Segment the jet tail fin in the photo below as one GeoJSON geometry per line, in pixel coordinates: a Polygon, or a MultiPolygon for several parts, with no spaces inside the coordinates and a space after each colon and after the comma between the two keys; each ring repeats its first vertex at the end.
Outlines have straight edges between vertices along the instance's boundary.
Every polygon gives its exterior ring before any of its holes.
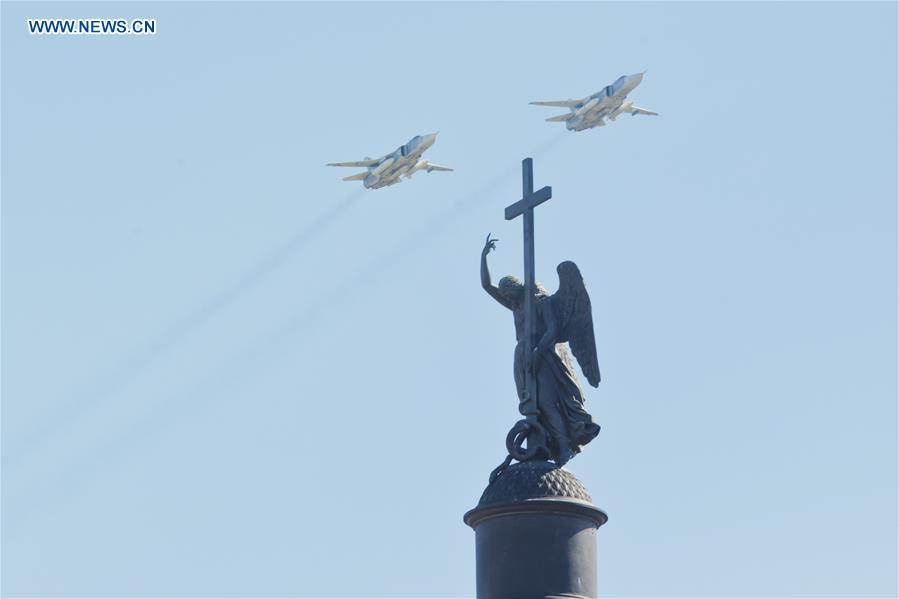
{"type": "Polygon", "coordinates": [[[632,115],[639,115],[637,114],[647,115],[658,116],[658,113],[645,109],[635,106],[631,106],[630,111],[632,115]]]}
{"type": "Polygon", "coordinates": [[[573,113],[569,113],[560,115],[544,119],[548,122],[563,122],[569,120],[573,115],[573,113]]]}
{"type": "Polygon", "coordinates": [[[364,180],[367,175],[369,174],[367,170],[364,172],[358,173],[344,178],[341,180],[346,181],[359,181],[364,180]]]}

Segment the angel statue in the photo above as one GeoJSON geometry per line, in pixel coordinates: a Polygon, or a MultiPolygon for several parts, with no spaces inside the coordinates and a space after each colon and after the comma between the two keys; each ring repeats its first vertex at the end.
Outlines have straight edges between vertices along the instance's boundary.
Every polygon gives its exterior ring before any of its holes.
{"type": "MultiPolygon", "coordinates": [[[[535,301],[536,323],[534,340],[538,340],[536,347],[526,348],[524,340],[524,284],[514,276],[504,276],[495,287],[492,283],[487,263],[487,254],[496,248],[497,240],[488,236],[481,255],[481,282],[484,290],[500,304],[513,312],[517,342],[514,353],[514,376],[522,414],[526,396],[525,376],[532,371],[536,382],[536,420],[545,433],[545,456],[561,466],[581,451],[582,447],[595,438],[601,429],[584,408],[585,397],[577,378],[568,349],[570,347],[589,383],[597,388],[600,378],[594,336],[590,301],[579,268],[569,260],[558,265],[559,289],[551,295],[537,282],[535,301]]],[[[514,453],[510,447],[510,456],[491,478],[495,476],[510,463],[514,453]]]]}

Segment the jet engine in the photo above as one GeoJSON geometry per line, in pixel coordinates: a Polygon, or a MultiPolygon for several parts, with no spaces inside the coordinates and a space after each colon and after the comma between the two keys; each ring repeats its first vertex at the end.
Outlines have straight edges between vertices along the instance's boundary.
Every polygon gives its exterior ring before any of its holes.
{"type": "Polygon", "coordinates": [[[381,163],[374,169],[372,170],[372,174],[377,175],[383,172],[388,168],[395,162],[395,158],[388,158],[381,163]]]}
{"type": "Polygon", "coordinates": [[[599,99],[593,98],[582,106],[582,107],[576,110],[575,115],[582,115],[586,113],[593,108],[599,103],[599,99]]]}

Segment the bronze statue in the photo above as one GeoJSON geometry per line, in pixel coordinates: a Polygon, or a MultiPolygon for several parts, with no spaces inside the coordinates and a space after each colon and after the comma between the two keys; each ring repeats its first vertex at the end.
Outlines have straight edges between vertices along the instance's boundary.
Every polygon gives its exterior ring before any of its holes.
{"type": "Polygon", "coordinates": [[[503,277],[496,286],[492,285],[486,257],[495,248],[497,240],[488,236],[481,255],[481,283],[486,292],[499,303],[513,312],[517,341],[514,353],[513,368],[520,410],[530,420],[519,422],[507,438],[510,454],[505,463],[494,472],[493,479],[514,459],[522,460],[537,458],[550,459],[560,465],[565,464],[599,433],[600,428],[584,408],[585,398],[577,378],[568,349],[570,347],[589,383],[596,388],[600,379],[594,336],[590,301],[579,268],[569,260],[558,265],[559,289],[551,296],[539,283],[535,283],[533,338],[537,344],[530,348],[525,341],[525,285],[514,276],[503,277]],[[536,398],[529,397],[525,380],[530,373],[534,377],[536,398]],[[529,450],[520,447],[526,437],[529,450]]]}

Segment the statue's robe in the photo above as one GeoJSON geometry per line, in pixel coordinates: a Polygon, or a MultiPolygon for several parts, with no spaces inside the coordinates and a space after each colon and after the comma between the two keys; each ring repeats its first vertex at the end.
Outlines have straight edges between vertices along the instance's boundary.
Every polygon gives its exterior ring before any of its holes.
{"type": "MultiPolygon", "coordinates": [[[[598,435],[600,428],[584,408],[585,398],[575,373],[567,343],[555,343],[552,348],[542,352],[535,362],[535,376],[537,384],[537,405],[540,423],[546,431],[552,459],[562,458],[563,463],[598,435]]],[[[525,345],[523,341],[524,321],[524,309],[514,309],[517,341],[514,356],[514,374],[519,400],[523,400],[525,392],[525,345]]],[[[549,297],[538,295],[536,302],[537,322],[534,345],[542,338],[547,329],[543,311],[552,309],[549,297]]]]}

